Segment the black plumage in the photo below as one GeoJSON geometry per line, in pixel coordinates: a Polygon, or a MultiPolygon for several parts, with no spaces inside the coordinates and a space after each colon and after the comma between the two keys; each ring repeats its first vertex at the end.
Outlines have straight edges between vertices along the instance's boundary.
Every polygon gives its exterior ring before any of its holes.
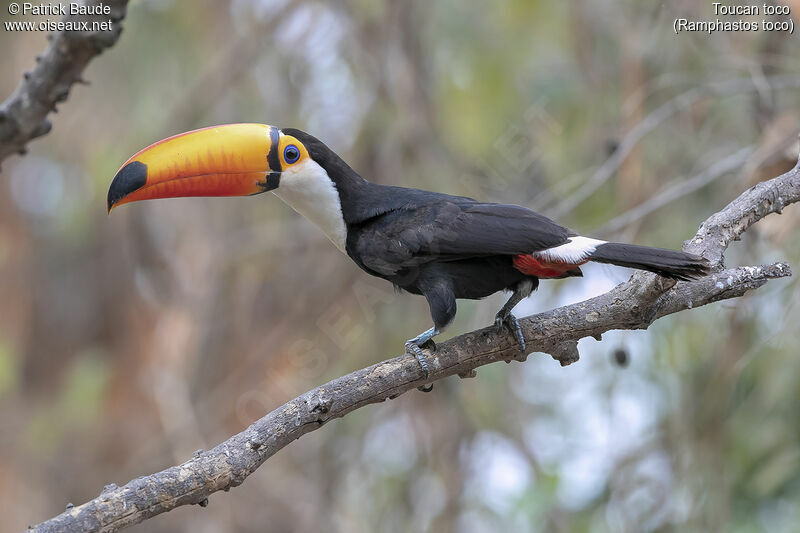
{"type": "Polygon", "coordinates": [[[524,274],[515,268],[512,262],[513,256],[551,248],[566,243],[575,233],[545,217],[524,207],[480,202],[471,198],[408,188],[375,184],[363,179],[323,143],[312,136],[296,129],[283,129],[286,133],[301,140],[312,158],[323,167],[336,185],[347,230],[347,254],[366,272],[389,281],[398,288],[427,297],[435,327],[441,330],[451,322],[456,312],[456,298],[479,299],[502,290],[514,290],[520,282],[527,281],[538,285],[538,278],[524,274]]]}

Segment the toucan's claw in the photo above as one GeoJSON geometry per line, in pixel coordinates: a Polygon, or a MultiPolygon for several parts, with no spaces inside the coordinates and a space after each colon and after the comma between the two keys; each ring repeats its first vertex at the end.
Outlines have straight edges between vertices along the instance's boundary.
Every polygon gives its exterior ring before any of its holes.
{"type": "Polygon", "coordinates": [[[509,313],[504,316],[498,313],[495,320],[495,326],[498,332],[502,329],[503,325],[506,325],[514,336],[522,351],[526,353],[526,345],[522,331],[522,330],[517,319],[513,314],[509,313]]]}
{"type": "MultiPolygon", "coordinates": [[[[405,346],[406,352],[415,357],[423,371],[425,380],[427,380],[430,374],[427,360],[420,346],[412,339],[406,342],[405,346]]],[[[425,392],[430,392],[433,388],[432,383],[418,387],[418,390],[425,392]]],[[[422,344],[433,341],[429,340],[422,344]]]]}

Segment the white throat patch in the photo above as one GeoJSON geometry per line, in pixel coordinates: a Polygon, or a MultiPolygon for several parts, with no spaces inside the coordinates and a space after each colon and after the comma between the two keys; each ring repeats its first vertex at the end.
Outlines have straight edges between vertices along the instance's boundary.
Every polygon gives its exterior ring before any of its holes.
{"type": "Polygon", "coordinates": [[[309,158],[301,163],[288,167],[281,176],[279,187],[272,192],[293,209],[319,227],[340,251],[345,252],[347,233],[338,193],[327,173],[319,164],[309,158]]]}

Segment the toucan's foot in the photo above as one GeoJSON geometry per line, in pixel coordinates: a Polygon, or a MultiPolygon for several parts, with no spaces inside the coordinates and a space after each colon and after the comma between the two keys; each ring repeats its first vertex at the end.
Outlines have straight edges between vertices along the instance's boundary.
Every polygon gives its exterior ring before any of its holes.
{"type": "MultiPolygon", "coordinates": [[[[415,357],[419,363],[424,373],[425,381],[429,376],[429,368],[427,360],[423,354],[422,347],[430,344],[431,353],[436,350],[436,346],[432,339],[436,335],[441,331],[434,327],[409,340],[405,344],[406,352],[415,357]]],[[[418,386],[418,390],[429,393],[432,389],[432,385],[418,386]]]]}
{"type": "MultiPolygon", "coordinates": [[[[429,365],[421,347],[413,339],[406,342],[405,347],[406,352],[415,357],[423,371],[424,375],[424,379],[428,379],[430,373],[429,370],[429,365]]],[[[433,388],[432,383],[418,387],[418,390],[425,392],[430,392],[433,388]]],[[[427,342],[433,343],[433,341],[429,339],[423,345],[429,343],[427,342]]],[[[434,343],[432,351],[436,349],[434,343]]]]}
{"type": "Polygon", "coordinates": [[[526,352],[526,345],[522,331],[517,319],[513,314],[509,313],[505,315],[502,315],[498,313],[495,320],[495,326],[498,332],[506,325],[514,336],[522,351],[526,352]]]}
{"type": "Polygon", "coordinates": [[[429,377],[429,367],[425,356],[422,350],[418,345],[410,341],[405,344],[406,352],[414,356],[417,360],[424,373],[425,380],[429,377]]]}

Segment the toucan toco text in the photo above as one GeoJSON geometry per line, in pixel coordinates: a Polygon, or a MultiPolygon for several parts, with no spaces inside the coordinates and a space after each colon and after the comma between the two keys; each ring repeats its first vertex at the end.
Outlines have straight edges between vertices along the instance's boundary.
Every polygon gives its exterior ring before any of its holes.
{"type": "Polygon", "coordinates": [[[448,327],[456,313],[456,299],[480,299],[503,289],[512,295],[496,316],[496,327],[508,326],[524,351],[525,341],[511,309],[537,288],[540,279],[582,276],[580,265],[592,261],[645,270],[674,279],[692,280],[708,273],[707,261],[697,256],[677,251],[610,242],[584,237],[525,207],[483,202],[471,198],[402,187],[374,184],[363,178],[322,142],[301,130],[257,124],[234,124],[201,129],[164,139],[136,153],[117,172],[108,191],[108,210],[127,202],[168,197],[254,195],[270,191],[320,228],[337,248],[349,256],[365,272],[384,279],[407,292],[424,296],[429,304],[433,327],[405,343],[408,351],[417,357],[427,377],[428,368],[421,347],[448,327]]]}

